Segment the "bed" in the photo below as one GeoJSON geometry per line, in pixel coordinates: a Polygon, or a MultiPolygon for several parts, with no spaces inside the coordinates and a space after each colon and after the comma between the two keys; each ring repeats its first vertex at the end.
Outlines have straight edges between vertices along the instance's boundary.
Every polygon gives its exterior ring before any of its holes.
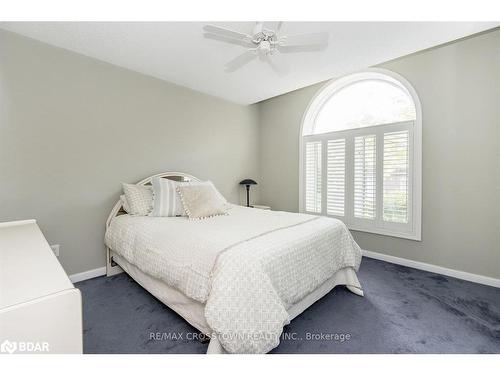
{"type": "MultiPolygon", "coordinates": [[[[363,291],[356,275],[361,259],[360,249],[343,223],[338,220],[316,216],[275,211],[268,211],[231,205],[226,215],[200,220],[191,220],[184,217],[152,217],[127,215],[120,200],[115,205],[106,223],[107,276],[125,271],[145,289],[181,316],[190,324],[210,339],[207,353],[266,353],[278,345],[283,327],[315,302],[327,294],[337,285],[344,285],[353,293],[363,297],[363,291]]],[[[176,172],[167,172],[144,179],[137,184],[148,185],[155,176],[179,181],[200,181],[192,175],[176,172]]]]}

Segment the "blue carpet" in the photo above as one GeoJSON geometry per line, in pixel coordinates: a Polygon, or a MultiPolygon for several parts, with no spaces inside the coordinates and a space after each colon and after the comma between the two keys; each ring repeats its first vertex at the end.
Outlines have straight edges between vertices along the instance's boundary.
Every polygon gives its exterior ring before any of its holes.
{"type": "MultiPolygon", "coordinates": [[[[364,299],[349,292],[343,287],[337,287],[285,327],[281,344],[271,353],[500,353],[500,289],[477,284],[371,259],[363,258],[359,278],[365,292],[364,299]]],[[[84,338],[84,353],[205,353],[208,345],[191,336],[197,331],[174,312],[153,297],[124,273],[110,278],[100,277],[75,284],[83,294],[84,338]]]]}

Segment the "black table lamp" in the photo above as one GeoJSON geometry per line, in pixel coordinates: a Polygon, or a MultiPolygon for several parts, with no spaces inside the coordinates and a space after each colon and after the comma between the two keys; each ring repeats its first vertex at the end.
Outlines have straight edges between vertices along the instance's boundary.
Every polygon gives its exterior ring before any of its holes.
{"type": "Polygon", "coordinates": [[[257,185],[257,182],[251,179],[244,179],[238,184],[243,185],[247,186],[246,187],[247,203],[247,207],[251,207],[249,205],[249,193],[250,185],[257,185]]]}

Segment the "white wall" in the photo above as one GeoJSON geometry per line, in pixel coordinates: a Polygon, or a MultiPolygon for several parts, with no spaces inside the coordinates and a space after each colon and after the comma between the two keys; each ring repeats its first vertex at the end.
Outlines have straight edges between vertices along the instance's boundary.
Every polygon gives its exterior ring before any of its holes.
{"type": "Polygon", "coordinates": [[[120,182],[134,182],[156,173],[173,170],[187,172],[203,179],[211,179],[229,200],[238,203],[245,194],[237,182],[247,177],[259,180],[257,108],[237,105],[170,84],[7,32],[0,30],[0,221],[36,218],[49,243],[62,245],[60,259],[67,272],[71,274],[105,266],[103,238],[105,221],[121,190],[120,182]]]}
{"type": "MultiPolygon", "coordinates": [[[[420,242],[361,232],[352,233],[362,248],[395,256],[492,277],[500,278],[500,50],[500,30],[491,32],[385,63],[381,67],[397,72],[409,80],[419,94],[423,110],[423,215],[422,238],[420,242]]],[[[261,191],[262,202],[276,209],[298,211],[299,193],[298,177],[299,167],[299,131],[303,114],[310,101],[323,84],[318,84],[277,97],[260,103],[261,191]]]]}

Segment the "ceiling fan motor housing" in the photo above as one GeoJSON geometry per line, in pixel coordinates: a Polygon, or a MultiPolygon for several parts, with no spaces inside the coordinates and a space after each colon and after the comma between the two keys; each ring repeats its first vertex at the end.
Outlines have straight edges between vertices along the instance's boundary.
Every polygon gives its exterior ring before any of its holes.
{"type": "Polygon", "coordinates": [[[273,31],[264,30],[254,35],[252,42],[257,45],[257,51],[261,54],[267,55],[271,53],[275,50],[278,39],[276,35],[273,31]]]}

